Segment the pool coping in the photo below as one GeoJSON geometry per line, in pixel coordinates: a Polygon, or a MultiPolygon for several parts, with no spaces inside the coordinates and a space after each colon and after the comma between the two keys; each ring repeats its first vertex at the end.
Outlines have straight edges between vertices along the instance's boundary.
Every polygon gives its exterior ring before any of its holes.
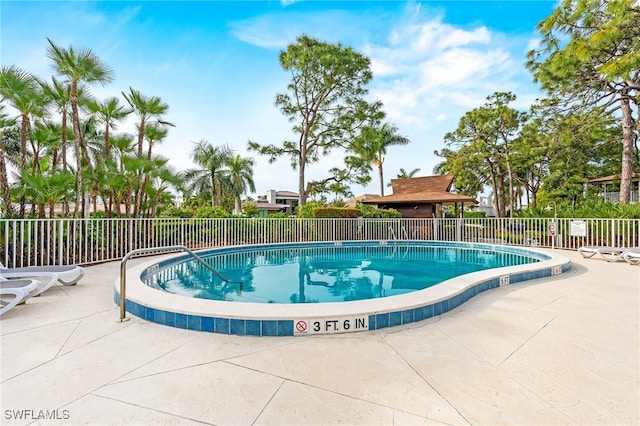
{"type": "MultiPolygon", "coordinates": [[[[219,253],[253,249],[336,246],[358,246],[376,244],[418,245],[456,248],[460,247],[523,254],[532,254],[544,259],[537,263],[489,269],[459,276],[420,291],[388,297],[355,301],[306,304],[285,304],[239,303],[192,298],[168,293],[150,287],[143,283],[141,276],[162,264],[172,263],[187,256],[183,254],[166,255],[132,267],[126,273],[127,284],[125,309],[129,313],[149,321],[180,328],[226,334],[269,336],[294,336],[342,333],[373,330],[420,321],[452,310],[476,295],[487,290],[524,281],[561,274],[571,269],[571,260],[554,252],[550,253],[528,248],[477,243],[440,242],[436,241],[401,241],[395,242],[372,240],[368,241],[347,241],[316,243],[292,243],[237,246],[203,250],[198,253],[219,253]]],[[[114,300],[117,305],[120,301],[120,278],[115,281],[114,300]]]]}

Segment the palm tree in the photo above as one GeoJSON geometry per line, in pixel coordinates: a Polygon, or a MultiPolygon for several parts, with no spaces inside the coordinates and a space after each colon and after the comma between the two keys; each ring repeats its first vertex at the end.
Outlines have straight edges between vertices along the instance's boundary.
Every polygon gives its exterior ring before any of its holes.
{"type": "Polygon", "coordinates": [[[161,157],[157,157],[152,160],[155,162],[156,166],[152,172],[152,185],[147,186],[147,191],[152,194],[150,204],[147,212],[148,217],[155,217],[157,213],[159,204],[168,193],[167,189],[172,186],[178,186],[180,183],[179,175],[167,164],[169,160],[161,157]]]}
{"type": "Polygon", "coordinates": [[[401,168],[397,176],[398,179],[411,178],[415,176],[421,169],[419,168],[415,168],[408,172],[405,169],[401,168]]]}
{"type": "Polygon", "coordinates": [[[45,208],[48,204],[50,217],[54,217],[54,207],[56,203],[69,195],[73,188],[74,177],[70,172],[60,171],[50,173],[47,171],[43,172],[29,171],[25,170],[21,175],[17,188],[18,193],[37,205],[39,218],[46,218],[45,208]]]}
{"type": "Polygon", "coordinates": [[[355,151],[361,156],[377,167],[380,183],[380,195],[384,197],[384,188],[383,165],[388,147],[395,145],[405,145],[411,142],[409,139],[398,134],[398,129],[394,124],[384,123],[380,128],[370,127],[364,130],[362,137],[357,140],[355,144],[355,151]]]}
{"type": "MultiPolygon", "coordinates": [[[[60,157],[62,164],[62,170],[67,171],[68,169],[66,153],[67,149],[67,140],[68,120],[70,104],[70,85],[65,84],[54,77],[52,77],[52,81],[50,84],[41,80],[39,83],[50,104],[54,105],[57,111],[61,116],[61,138],[60,157]]],[[[54,152],[53,159],[52,159],[54,169],[57,165],[58,159],[58,153],[54,152]]]]}
{"type": "MultiPolygon", "coordinates": [[[[76,176],[76,201],[73,215],[77,217],[79,206],[79,200],[83,194],[82,171],[83,165],[87,165],[93,174],[92,164],[83,164],[82,156],[86,154],[86,147],[82,134],[78,106],[78,90],[81,83],[91,84],[96,83],[104,86],[114,80],[114,71],[107,65],[91,50],[87,48],[81,48],[77,51],[71,46],[67,49],[58,46],[48,38],[49,46],[47,50],[47,57],[52,60],[55,71],[60,75],[66,77],[70,86],[69,97],[72,114],[74,141],[74,147],[77,171],[76,176]]],[[[88,213],[86,206],[84,211],[88,213]]]]}
{"type": "Polygon", "coordinates": [[[191,169],[184,172],[183,177],[186,189],[191,192],[200,194],[209,193],[211,196],[212,207],[217,206],[224,186],[225,168],[229,158],[233,155],[233,151],[227,146],[214,146],[205,140],[197,142],[191,154],[192,160],[201,168],[191,169]]]}
{"type": "Polygon", "coordinates": [[[145,131],[147,124],[153,120],[157,123],[172,126],[174,125],[161,119],[162,116],[168,112],[169,106],[160,99],[162,98],[155,96],[149,97],[142,94],[141,92],[130,87],[129,94],[122,92],[122,94],[132,109],[133,113],[138,117],[139,121],[137,124],[138,132],[138,143],[137,147],[139,156],[143,156],[143,144],[145,136],[145,131]]]}
{"type": "Polygon", "coordinates": [[[145,129],[145,138],[147,142],[148,146],[146,155],[149,160],[152,158],[152,152],[153,146],[157,143],[161,143],[168,133],[168,129],[164,126],[157,123],[153,123],[148,125],[145,129]]]}
{"type": "Polygon", "coordinates": [[[241,196],[246,192],[255,192],[255,186],[253,178],[253,172],[254,160],[250,158],[244,158],[239,155],[236,155],[228,159],[226,164],[228,168],[226,178],[228,188],[234,198],[235,204],[234,214],[239,214],[242,210],[241,196]]]}
{"type": "MultiPolygon", "coordinates": [[[[173,124],[162,119],[162,116],[167,113],[169,106],[160,99],[162,98],[155,96],[149,97],[130,87],[129,94],[122,92],[122,94],[139,120],[137,124],[138,131],[137,148],[138,156],[142,158],[144,150],[143,144],[147,125],[151,123],[160,124],[167,126],[173,126],[173,124]]],[[[134,215],[139,215],[141,208],[144,188],[142,175],[138,173],[135,190],[135,202],[134,215]]],[[[147,158],[151,158],[151,147],[150,145],[147,158]]]]}
{"type": "MultiPolygon", "coordinates": [[[[54,149],[52,153],[52,169],[58,169],[58,162],[61,162],[63,171],[69,171],[69,167],[67,157],[68,146],[67,141],[73,138],[73,128],[69,128],[68,124],[68,120],[70,112],[70,94],[71,88],[70,84],[63,82],[52,76],[50,84],[44,81],[39,81],[42,90],[48,100],[49,105],[52,105],[60,115],[61,119],[60,125],[61,129],[61,137],[59,149],[54,149]]],[[[63,217],[69,217],[69,200],[65,198],[62,201],[63,217]]],[[[84,88],[82,84],[78,85],[78,99],[83,98],[83,94],[84,88]]]]}
{"type": "MultiPolygon", "coordinates": [[[[29,133],[31,129],[31,116],[40,117],[45,115],[45,109],[46,99],[41,92],[37,80],[29,73],[14,66],[4,67],[0,70],[0,96],[19,112],[21,121],[20,144],[21,148],[20,173],[26,170],[27,162],[27,141],[29,133]]],[[[23,196],[20,200],[20,217],[24,217],[25,211],[25,200],[23,196]]]]}
{"type": "Polygon", "coordinates": [[[54,153],[58,150],[61,138],[61,130],[59,125],[54,123],[48,122],[36,121],[34,127],[30,135],[32,161],[32,172],[43,172],[43,164],[40,162],[46,160],[46,168],[52,170],[56,169],[53,160],[54,153]]]}
{"type": "Polygon", "coordinates": [[[109,188],[111,196],[106,204],[105,209],[107,216],[110,217],[112,211],[115,209],[117,218],[121,216],[121,204],[124,200],[125,206],[125,211],[130,214],[131,208],[131,204],[133,183],[137,169],[138,163],[134,153],[135,151],[133,137],[127,134],[111,138],[112,146],[111,158],[107,159],[104,164],[104,170],[100,177],[100,181],[104,187],[109,188]]]}
{"type": "Polygon", "coordinates": [[[105,143],[104,148],[104,153],[108,159],[110,156],[110,131],[117,129],[117,121],[124,118],[132,112],[133,110],[125,108],[125,106],[119,104],[119,99],[115,97],[111,97],[102,102],[103,103],[93,101],[89,102],[87,106],[91,112],[95,115],[98,121],[104,124],[104,139],[105,143]]]}
{"type": "MultiPolygon", "coordinates": [[[[117,130],[117,121],[122,119],[134,111],[120,104],[119,98],[113,97],[109,97],[104,102],[88,101],[87,106],[97,122],[104,124],[104,130],[102,136],[103,141],[102,150],[99,155],[95,156],[97,167],[100,163],[105,168],[104,161],[111,158],[111,130],[117,130]]],[[[108,218],[111,214],[111,200],[114,196],[112,187],[103,185],[100,188],[99,192],[105,204],[105,212],[108,218]]],[[[99,183],[104,180],[105,171],[102,171],[100,177],[96,177],[95,181],[99,183]]],[[[93,197],[94,201],[94,212],[95,210],[95,197],[93,197]]]]}
{"type": "MultiPolygon", "coordinates": [[[[406,171],[404,168],[400,168],[400,170],[396,177],[398,179],[402,179],[411,178],[415,176],[421,169],[419,168],[415,168],[410,171],[406,171]]],[[[392,186],[391,182],[387,184],[388,188],[392,186]]]]}

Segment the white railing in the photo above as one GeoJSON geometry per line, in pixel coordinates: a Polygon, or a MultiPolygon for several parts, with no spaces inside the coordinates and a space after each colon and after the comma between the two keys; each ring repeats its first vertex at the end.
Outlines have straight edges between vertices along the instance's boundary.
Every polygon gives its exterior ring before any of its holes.
{"type": "MultiPolygon", "coordinates": [[[[620,192],[608,192],[601,194],[601,195],[605,201],[612,202],[618,202],[620,199],[620,192]]],[[[634,190],[630,191],[630,197],[629,202],[633,203],[638,202],[639,198],[638,197],[638,191],[634,190]]]]}
{"type": "Polygon", "coordinates": [[[21,266],[67,264],[89,264],[119,260],[132,250],[177,245],[198,249],[237,245],[316,241],[374,240],[415,240],[460,241],[529,246],[550,247],[574,250],[585,245],[603,245],[623,247],[640,246],[640,219],[557,219],[555,237],[550,236],[550,225],[554,219],[544,218],[502,219],[492,218],[439,219],[307,219],[286,218],[221,219],[140,218],[133,219],[0,219],[0,262],[7,266],[21,266]],[[585,231],[585,236],[577,235],[585,231]]]}

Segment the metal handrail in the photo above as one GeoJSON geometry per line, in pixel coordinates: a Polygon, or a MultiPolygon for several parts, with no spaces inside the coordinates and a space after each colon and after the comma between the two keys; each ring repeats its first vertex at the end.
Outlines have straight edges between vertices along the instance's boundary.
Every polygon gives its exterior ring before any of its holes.
{"type": "Polygon", "coordinates": [[[165,246],[161,247],[136,249],[129,252],[122,258],[120,269],[120,322],[127,321],[125,308],[126,298],[126,262],[135,255],[146,254],[158,254],[164,252],[168,252],[183,251],[189,253],[193,258],[212,272],[219,278],[226,283],[230,283],[239,284],[242,290],[242,282],[238,281],[232,281],[228,279],[206,262],[194,252],[185,246],[179,245],[172,246],[165,246]]]}
{"type": "Polygon", "coordinates": [[[403,232],[405,236],[406,240],[409,240],[409,236],[408,232],[403,224],[401,227],[401,229],[403,232]]]}
{"type": "MultiPolygon", "coordinates": [[[[393,226],[389,226],[389,230],[391,235],[393,236],[392,241],[398,241],[399,239],[395,234],[395,232],[393,228],[393,226]]],[[[405,237],[405,239],[409,240],[409,236],[407,231],[404,225],[402,225],[401,228],[401,230],[405,237]]]]}

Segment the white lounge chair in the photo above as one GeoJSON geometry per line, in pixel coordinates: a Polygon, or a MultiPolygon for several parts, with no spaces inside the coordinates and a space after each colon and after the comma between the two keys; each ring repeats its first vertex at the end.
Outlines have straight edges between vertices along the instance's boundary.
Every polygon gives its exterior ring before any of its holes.
{"type": "Polygon", "coordinates": [[[611,261],[617,261],[619,258],[628,248],[623,247],[603,246],[583,246],[578,249],[578,252],[585,258],[590,258],[596,255],[600,256],[604,259],[611,261]]]}
{"type": "Polygon", "coordinates": [[[84,269],[76,265],[31,266],[11,268],[7,268],[0,262],[0,276],[7,278],[23,278],[46,277],[50,279],[43,283],[37,295],[45,291],[57,282],[67,286],[75,285],[83,277],[85,273],[84,269]]]}
{"type": "Polygon", "coordinates": [[[626,251],[622,254],[622,258],[628,263],[634,265],[636,265],[640,264],[640,248],[633,248],[626,251]]]}
{"type": "Polygon", "coordinates": [[[29,279],[13,280],[7,280],[0,277],[0,316],[33,295],[39,288],[39,281],[29,279]],[[9,298],[4,296],[14,296],[9,298]]]}

